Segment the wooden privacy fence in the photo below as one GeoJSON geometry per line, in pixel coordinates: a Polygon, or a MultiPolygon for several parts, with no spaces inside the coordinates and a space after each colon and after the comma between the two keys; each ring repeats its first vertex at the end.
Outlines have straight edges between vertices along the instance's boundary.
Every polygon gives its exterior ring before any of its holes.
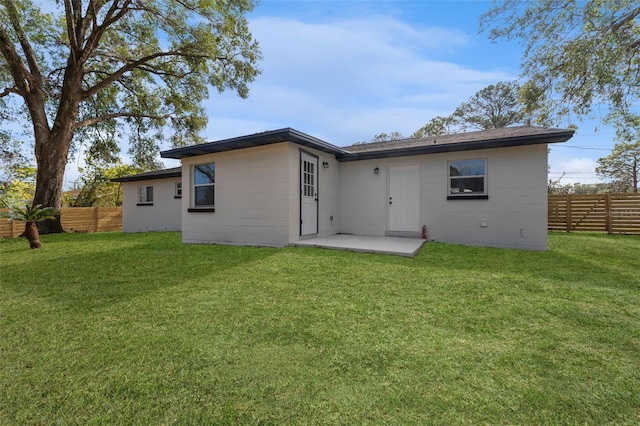
{"type": "Polygon", "coordinates": [[[556,231],[601,231],[619,234],[640,234],[640,193],[621,193],[617,194],[558,195],[549,195],[548,200],[548,229],[556,231]]]}
{"type": "MultiPolygon", "coordinates": [[[[122,207],[71,207],[71,208],[61,208],[61,221],[63,229],[68,232],[99,232],[117,230],[122,230],[122,207]]],[[[0,237],[7,238],[14,238],[22,234],[24,230],[24,222],[16,221],[9,221],[5,217],[0,220],[0,237]]],[[[0,209],[0,211],[7,211],[7,209],[0,209]]]]}

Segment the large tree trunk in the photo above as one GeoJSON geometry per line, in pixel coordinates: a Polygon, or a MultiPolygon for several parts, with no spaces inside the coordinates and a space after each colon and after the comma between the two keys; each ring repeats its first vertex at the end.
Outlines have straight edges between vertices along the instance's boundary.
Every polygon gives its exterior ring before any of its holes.
{"type": "MultiPolygon", "coordinates": [[[[32,116],[36,138],[35,153],[37,164],[36,187],[33,203],[34,206],[39,204],[45,207],[52,207],[58,210],[61,208],[65,169],[67,164],[69,150],[72,142],[75,122],[78,116],[79,109],[81,81],[82,72],[74,69],[74,61],[71,57],[68,62],[58,109],[56,117],[50,132],[38,132],[38,125],[46,125],[46,118],[40,123],[32,116]]],[[[42,234],[63,232],[59,214],[55,218],[37,222],[38,231],[42,234]]]]}
{"type": "MultiPolygon", "coordinates": [[[[40,148],[37,164],[36,189],[33,204],[34,206],[40,204],[44,207],[53,207],[59,210],[61,206],[62,192],[64,181],[64,173],[67,161],[67,156],[70,143],[63,140],[50,140],[40,148]]],[[[59,233],[63,232],[59,215],[54,219],[50,219],[38,222],[37,226],[41,234],[55,233],[59,233]]]]}
{"type": "MultiPolygon", "coordinates": [[[[72,137],[72,133],[66,134],[54,133],[52,132],[47,142],[38,146],[37,164],[36,187],[33,203],[34,206],[39,204],[45,207],[55,207],[58,211],[61,207],[64,179],[64,175],[68,153],[72,137]]],[[[38,222],[37,226],[41,234],[55,233],[59,233],[63,232],[59,214],[55,219],[50,219],[38,222]]]]}

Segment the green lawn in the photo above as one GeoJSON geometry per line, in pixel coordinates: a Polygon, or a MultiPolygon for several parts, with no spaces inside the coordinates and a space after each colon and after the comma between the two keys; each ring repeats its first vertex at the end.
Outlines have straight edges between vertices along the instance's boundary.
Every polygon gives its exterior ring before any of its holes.
{"type": "Polygon", "coordinates": [[[587,234],[551,234],[548,252],[530,252],[428,243],[414,259],[389,256],[292,247],[286,249],[181,245],[179,233],[122,234],[121,233],[44,235],[42,250],[29,250],[26,240],[0,240],[0,424],[445,424],[640,424],[640,237],[587,234]]]}

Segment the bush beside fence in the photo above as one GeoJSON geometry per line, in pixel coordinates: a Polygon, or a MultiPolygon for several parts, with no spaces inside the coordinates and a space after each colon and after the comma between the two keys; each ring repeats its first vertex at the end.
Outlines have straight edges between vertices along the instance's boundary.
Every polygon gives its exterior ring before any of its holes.
{"type": "MultiPolygon", "coordinates": [[[[122,230],[122,207],[71,207],[71,208],[61,208],[61,221],[63,229],[67,232],[98,232],[122,230]]],[[[22,234],[24,230],[24,222],[16,221],[9,221],[6,219],[0,219],[0,237],[7,238],[14,238],[22,234]]],[[[0,211],[7,211],[7,209],[0,209],[0,211]]]]}
{"type": "Polygon", "coordinates": [[[549,195],[548,200],[548,229],[555,231],[600,231],[612,234],[640,234],[640,193],[620,193],[616,194],[557,195],[549,195]]]}

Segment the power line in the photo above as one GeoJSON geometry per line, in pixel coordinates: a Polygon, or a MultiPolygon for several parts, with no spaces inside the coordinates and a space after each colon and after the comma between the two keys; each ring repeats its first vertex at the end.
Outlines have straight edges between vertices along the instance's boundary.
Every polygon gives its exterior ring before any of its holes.
{"type": "Polygon", "coordinates": [[[557,147],[562,148],[578,149],[589,150],[596,150],[607,151],[611,151],[611,149],[607,148],[586,147],[576,146],[564,146],[562,145],[557,147]]]}
{"type": "Polygon", "coordinates": [[[577,176],[593,176],[597,174],[596,172],[573,172],[569,173],[557,172],[549,172],[549,175],[570,175],[574,177],[577,176]]]}

